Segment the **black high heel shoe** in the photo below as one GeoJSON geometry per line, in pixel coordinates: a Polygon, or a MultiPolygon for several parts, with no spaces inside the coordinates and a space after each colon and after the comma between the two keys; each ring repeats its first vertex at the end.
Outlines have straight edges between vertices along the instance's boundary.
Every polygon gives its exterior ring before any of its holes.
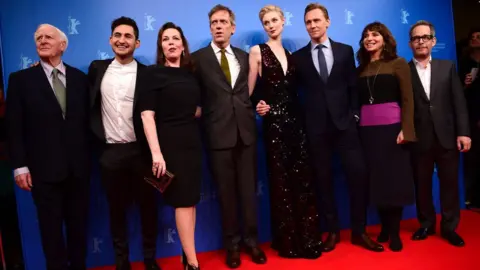
{"type": "Polygon", "coordinates": [[[200,270],[200,266],[193,266],[189,264],[188,265],[188,261],[186,255],[184,251],[182,251],[182,263],[184,267],[185,270],[200,270]]]}

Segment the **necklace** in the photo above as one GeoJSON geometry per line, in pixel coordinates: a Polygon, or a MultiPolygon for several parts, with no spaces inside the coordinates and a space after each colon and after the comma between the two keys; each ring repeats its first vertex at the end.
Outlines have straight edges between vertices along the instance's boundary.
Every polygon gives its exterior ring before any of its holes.
{"type": "MultiPolygon", "coordinates": [[[[367,79],[367,85],[370,97],[369,100],[370,104],[373,104],[374,100],[374,99],[370,85],[370,81],[368,76],[367,79]]],[[[378,68],[375,75],[372,86],[372,87],[374,91],[375,82],[379,72],[381,68],[383,63],[381,63],[378,68]]]]}

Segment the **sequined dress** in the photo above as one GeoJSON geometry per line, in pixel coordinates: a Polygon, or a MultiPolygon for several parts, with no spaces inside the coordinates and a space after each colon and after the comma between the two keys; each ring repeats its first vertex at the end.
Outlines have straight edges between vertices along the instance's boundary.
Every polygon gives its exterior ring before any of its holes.
{"type": "Polygon", "coordinates": [[[313,178],[313,173],[308,163],[305,135],[301,119],[294,81],[294,68],[290,53],[286,50],[288,68],[285,74],[279,61],[273,52],[267,44],[260,44],[262,64],[262,75],[259,79],[254,100],[264,100],[270,107],[269,113],[263,117],[263,131],[266,150],[270,192],[272,236],[272,248],[276,249],[281,257],[294,258],[318,258],[321,254],[320,250],[321,240],[319,222],[313,178]]]}

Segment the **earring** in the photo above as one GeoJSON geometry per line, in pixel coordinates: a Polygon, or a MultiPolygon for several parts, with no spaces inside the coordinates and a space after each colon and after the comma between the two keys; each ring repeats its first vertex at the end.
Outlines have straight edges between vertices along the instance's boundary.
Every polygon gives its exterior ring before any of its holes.
{"type": "Polygon", "coordinates": [[[185,51],[182,51],[182,57],[186,56],[185,55],[185,51]]]}

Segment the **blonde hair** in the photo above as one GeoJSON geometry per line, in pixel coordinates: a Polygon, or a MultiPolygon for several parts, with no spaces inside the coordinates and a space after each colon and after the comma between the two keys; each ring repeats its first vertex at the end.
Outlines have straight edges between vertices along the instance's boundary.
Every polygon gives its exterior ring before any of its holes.
{"type": "Polygon", "coordinates": [[[277,6],[273,5],[266,5],[260,10],[259,14],[259,18],[261,22],[263,22],[263,18],[265,15],[266,14],[270,12],[275,12],[279,13],[282,19],[284,18],[284,14],[281,8],[277,6]]]}

